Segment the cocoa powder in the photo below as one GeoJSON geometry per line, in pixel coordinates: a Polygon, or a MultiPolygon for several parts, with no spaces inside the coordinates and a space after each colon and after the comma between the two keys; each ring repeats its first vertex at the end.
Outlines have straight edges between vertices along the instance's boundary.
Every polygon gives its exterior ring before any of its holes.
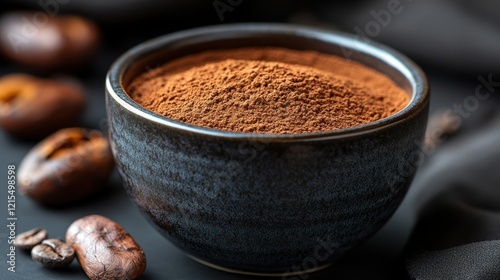
{"type": "Polygon", "coordinates": [[[236,132],[284,134],[306,133],[341,129],[366,124],[391,115],[399,111],[409,103],[409,96],[384,75],[360,64],[337,57],[312,51],[300,51],[278,48],[245,48],[241,49],[210,51],[180,58],[140,75],[133,80],[127,89],[132,99],[145,108],[156,113],[178,121],[198,126],[236,132]]]}

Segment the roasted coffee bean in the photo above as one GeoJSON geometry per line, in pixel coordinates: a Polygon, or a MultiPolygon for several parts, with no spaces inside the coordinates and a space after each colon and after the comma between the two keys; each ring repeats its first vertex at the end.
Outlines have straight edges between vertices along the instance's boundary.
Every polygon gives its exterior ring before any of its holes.
{"type": "Polygon", "coordinates": [[[21,162],[18,177],[19,192],[28,196],[40,204],[51,206],[64,205],[89,196],[99,190],[107,180],[114,167],[114,161],[108,140],[98,130],[89,130],[78,128],[71,128],[58,131],[41,142],[32,149],[21,162]]]}
{"type": "Polygon", "coordinates": [[[59,129],[66,127],[74,126],[82,115],[85,107],[85,98],[80,89],[72,85],[53,80],[42,79],[27,75],[21,74],[14,74],[5,76],[0,79],[0,124],[5,131],[13,135],[23,138],[38,139],[42,138],[59,129]]]}
{"type": "Polygon", "coordinates": [[[424,140],[424,151],[428,152],[432,152],[447,140],[452,137],[459,133],[462,125],[461,118],[457,114],[450,111],[439,111],[433,114],[429,119],[424,140]]]}
{"type": "Polygon", "coordinates": [[[74,16],[49,16],[41,12],[11,12],[3,15],[0,19],[0,52],[12,60],[21,64],[40,70],[59,70],[69,68],[73,68],[85,64],[93,58],[97,52],[99,44],[99,33],[97,27],[89,21],[80,17],[74,16]]]}
{"type": "Polygon", "coordinates": [[[69,245],[58,239],[46,239],[40,244],[35,246],[31,251],[31,256],[34,261],[41,264],[46,267],[53,268],[61,268],[70,265],[74,258],[75,252],[73,248],[69,245]]]}
{"type": "Polygon", "coordinates": [[[48,238],[48,233],[45,229],[39,228],[34,228],[34,229],[18,234],[15,240],[16,249],[17,248],[18,248],[22,250],[30,250],[34,247],[39,244],[44,240],[48,238]]]}
{"type": "Polygon", "coordinates": [[[118,224],[102,216],[96,215],[90,215],[77,220],[71,224],[67,231],[66,236],[67,243],[73,246],[75,250],[77,258],[87,275],[91,279],[135,279],[141,275],[145,269],[146,265],[146,258],[141,248],[129,234],[118,224]]]}

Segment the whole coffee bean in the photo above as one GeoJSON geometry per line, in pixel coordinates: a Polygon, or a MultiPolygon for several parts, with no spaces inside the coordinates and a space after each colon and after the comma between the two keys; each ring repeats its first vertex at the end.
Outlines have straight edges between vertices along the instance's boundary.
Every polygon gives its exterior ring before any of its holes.
{"type": "Polygon", "coordinates": [[[41,12],[11,12],[3,15],[0,19],[0,52],[12,60],[19,63],[36,69],[45,70],[57,70],[76,67],[86,63],[97,54],[100,38],[97,27],[90,21],[80,17],[74,16],[49,16],[41,12]]]}
{"type": "Polygon", "coordinates": [[[41,142],[30,151],[23,160],[20,165],[18,177],[19,192],[28,196],[40,204],[51,206],[65,205],[84,198],[98,191],[106,182],[114,167],[114,161],[108,140],[98,130],[88,130],[80,128],[71,128],[58,131],[41,142]]]}
{"type": "Polygon", "coordinates": [[[5,76],[0,79],[0,124],[5,131],[17,137],[33,139],[40,139],[59,129],[66,127],[74,126],[82,115],[85,107],[85,98],[80,89],[72,85],[53,80],[41,79],[32,76],[21,74],[13,74],[5,76]]]}
{"type": "Polygon", "coordinates": [[[48,233],[45,229],[39,228],[34,228],[34,229],[18,234],[15,240],[16,249],[17,248],[18,248],[22,250],[30,250],[34,247],[39,244],[44,240],[48,238],[48,233]]]}
{"type": "Polygon", "coordinates": [[[71,224],[67,231],[66,236],[67,243],[72,245],[75,250],[77,258],[85,272],[90,279],[135,279],[141,275],[145,269],[146,265],[146,258],[141,248],[129,234],[118,224],[102,216],[96,215],[90,215],[77,220],[71,224]]]}
{"type": "Polygon", "coordinates": [[[53,268],[60,268],[68,266],[73,261],[75,254],[74,249],[69,245],[58,239],[46,239],[40,244],[35,246],[31,251],[31,256],[34,261],[41,264],[46,267],[53,268]]]}

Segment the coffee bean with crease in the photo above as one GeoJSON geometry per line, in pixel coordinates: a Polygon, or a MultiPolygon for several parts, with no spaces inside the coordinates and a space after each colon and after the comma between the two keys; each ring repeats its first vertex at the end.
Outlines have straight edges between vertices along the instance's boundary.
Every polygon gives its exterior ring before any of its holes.
{"type": "Polygon", "coordinates": [[[83,114],[86,105],[85,96],[79,88],[73,85],[54,80],[37,78],[33,76],[22,74],[12,74],[0,78],[0,125],[4,131],[21,138],[32,139],[40,139],[62,128],[74,126],[83,114]]]}
{"type": "Polygon", "coordinates": [[[39,228],[34,228],[34,229],[18,234],[15,240],[16,249],[17,248],[18,248],[22,250],[30,250],[34,247],[39,244],[44,240],[48,238],[48,233],[45,229],[39,228]]]}
{"type": "Polygon", "coordinates": [[[49,206],[59,206],[68,204],[87,197],[99,191],[106,182],[114,167],[114,161],[108,140],[99,131],[80,128],[70,128],[58,131],[35,146],[26,156],[20,164],[18,179],[19,192],[29,197],[38,203],[49,206]]]}
{"type": "Polygon", "coordinates": [[[78,16],[62,15],[49,16],[48,14],[41,12],[29,12],[12,12],[3,14],[0,18],[0,54],[2,53],[8,58],[13,61],[37,70],[50,71],[77,68],[86,64],[95,57],[99,48],[100,41],[100,37],[98,29],[95,24],[88,20],[78,16]]]}
{"type": "Polygon", "coordinates": [[[51,268],[61,268],[69,266],[73,260],[75,255],[75,252],[73,248],[59,239],[46,239],[40,244],[34,247],[31,251],[31,256],[34,261],[41,264],[46,267],[51,268]]]}
{"type": "Polygon", "coordinates": [[[87,275],[91,279],[136,279],[144,272],[146,265],[146,259],[144,253],[140,247],[127,231],[116,223],[102,216],[96,215],[90,215],[77,220],[71,224],[67,231],[66,236],[67,243],[73,246],[79,262],[87,275]]]}

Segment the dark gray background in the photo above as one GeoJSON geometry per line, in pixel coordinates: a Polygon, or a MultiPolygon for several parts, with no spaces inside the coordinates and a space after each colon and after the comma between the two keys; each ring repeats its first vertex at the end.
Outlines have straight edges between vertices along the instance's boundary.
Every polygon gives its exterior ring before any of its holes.
{"type": "MultiPolygon", "coordinates": [[[[373,19],[370,12],[386,5],[388,1],[310,1],[307,5],[298,1],[277,1],[272,4],[265,1],[244,1],[231,12],[226,13],[222,23],[210,2],[189,1],[179,7],[166,6],[154,1],[149,4],[126,1],[135,8],[123,9],[113,14],[114,2],[98,11],[79,1],[75,0],[64,9],[94,18],[101,26],[103,33],[103,48],[97,60],[81,71],[70,73],[34,73],[42,76],[74,78],[84,86],[90,104],[81,126],[93,128],[105,128],[104,79],[106,72],[113,60],[127,49],[147,39],[177,30],[203,25],[250,21],[271,21],[300,23],[324,26],[353,33],[355,27],[364,27],[366,23],[373,19]],[[106,18],[106,12],[115,16],[106,18]]],[[[500,80],[499,23],[493,1],[477,1],[476,5],[464,1],[423,1],[402,1],[406,10],[391,19],[390,24],[370,39],[383,42],[398,49],[415,60],[427,73],[432,89],[431,114],[443,109],[451,109],[455,103],[461,104],[466,97],[474,94],[478,76],[492,74],[495,80],[500,80]]],[[[148,262],[143,279],[257,279],[220,272],[199,264],[191,260],[162,237],[149,225],[129,200],[122,187],[119,177],[115,174],[107,187],[99,194],[81,203],[62,209],[42,208],[21,195],[16,195],[17,233],[36,227],[45,227],[49,232],[50,236],[64,238],[66,229],[72,221],[88,214],[101,214],[121,224],[144,249],[148,262]]],[[[411,199],[407,198],[396,219],[391,221],[386,228],[327,270],[310,275],[308,279],[407,279],[401,255],[413,226],[411,208],[407,205],[411,199]]],[[[67,270],[56,271],[45,269],[32,262],[28,254],[16,250],[16,273],[8,273],[6,262],[6,227],[2,225],[0,229],[0,279],[86,279],[85,275],[76,262],[67,270]]],[[[6,224],[7,164],[13,164],[18,167],[23,157],[35,143],[14,139],[0,131],[0,177],[0,220],[6,224]]],[[[500,104],[497,93],[483,102],[471,118],[464,120],[465,131],[473,130],[484,114],[496,110],[500,104]]],[[[21,71],[26,72],[31,71],[0,58],[0,75],[21,71]]],[[[4,11],[27,7],[20,4],[3,5],[4,11]]],[[[415,181],[425,174],[427,166],[425,161],[415,181]]]]}

